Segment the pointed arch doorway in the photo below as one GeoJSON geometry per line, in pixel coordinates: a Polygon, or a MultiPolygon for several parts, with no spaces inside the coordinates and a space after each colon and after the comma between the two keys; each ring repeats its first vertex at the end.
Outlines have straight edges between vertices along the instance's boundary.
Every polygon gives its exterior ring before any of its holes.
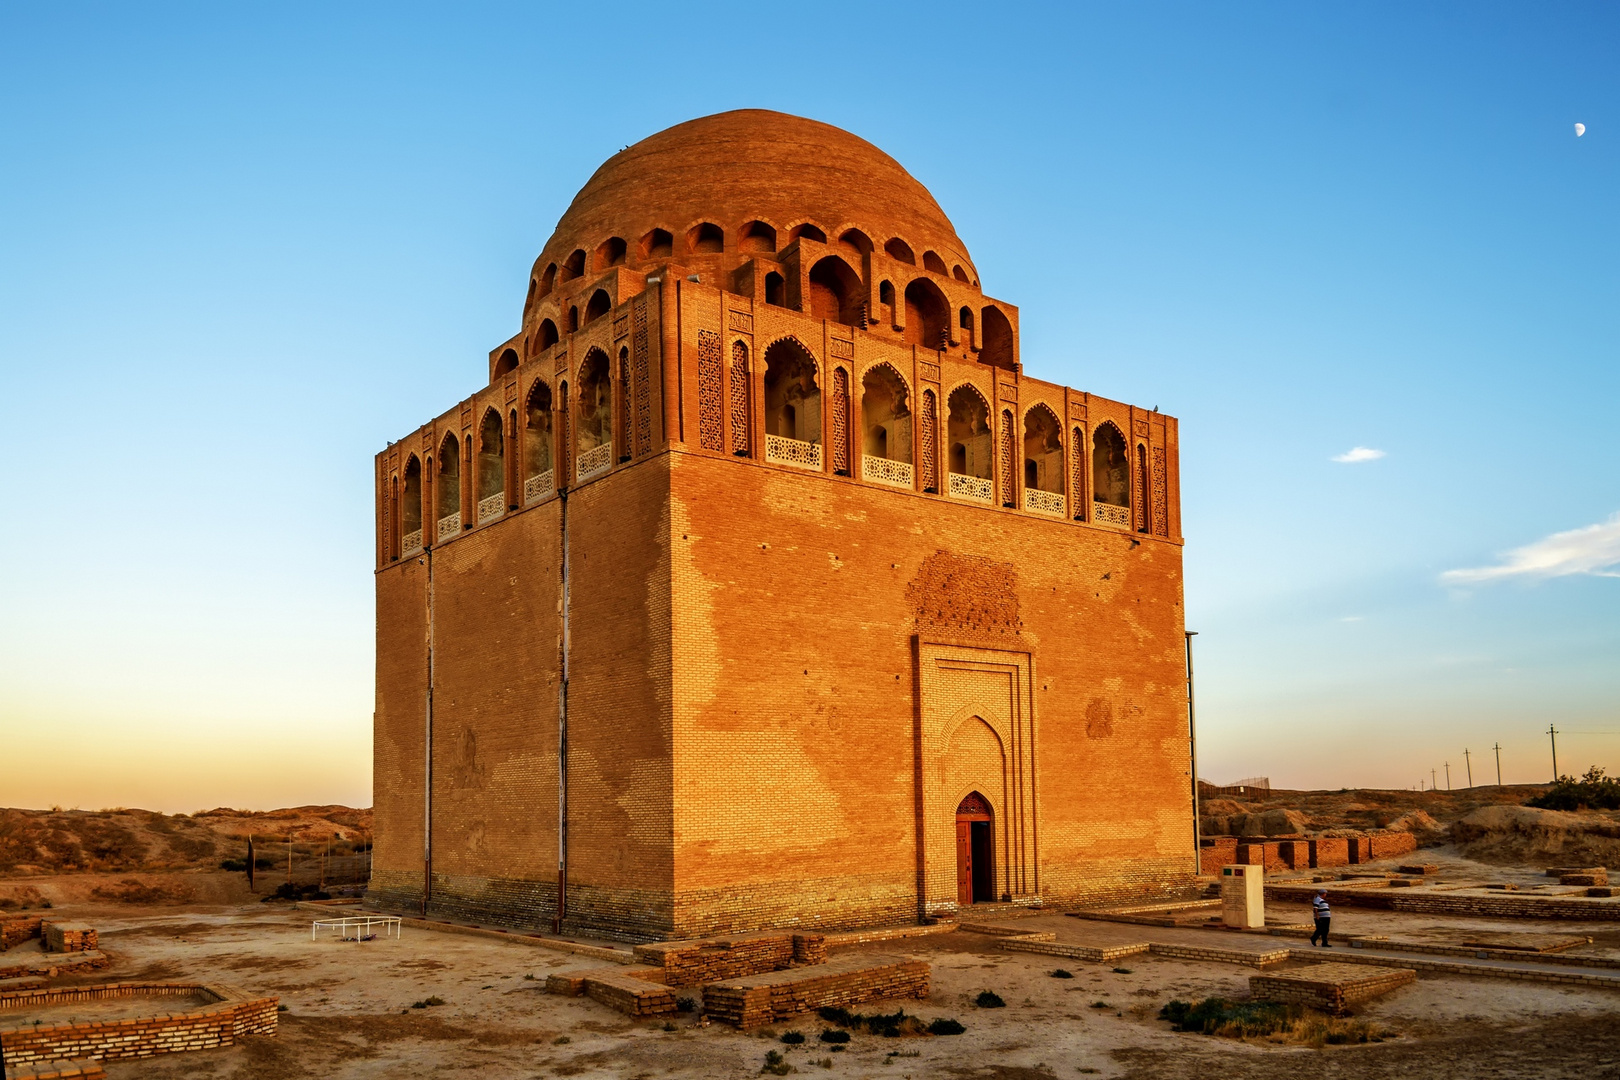
{"type": "Polygon", "coordinates": [[[956,810],[958,903],[964,906],[979,902],[995,901],[995,883],[993,829],[993,813],[987,800],[975,790],[962,799],[956,810]]]}

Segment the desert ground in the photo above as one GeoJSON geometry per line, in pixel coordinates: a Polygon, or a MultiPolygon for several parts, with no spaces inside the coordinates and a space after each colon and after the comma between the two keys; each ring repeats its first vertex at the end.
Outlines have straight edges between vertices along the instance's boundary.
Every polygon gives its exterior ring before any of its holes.
{"type": "MultiPolygon", "coordinates": [[[[1382,1041],[1324,1046],[1175,1032],[1158,1012],[1171,999],[1247,998],[1251,965],[1136,956],[1111,965],[1006,950],[996,936],[962,930],[834,949],[834,958],[859,953],[926,959],[934,975],[929,999],[870,1003],[855,1010],[957,1019],[966,1029],[961,1035],[889,1038],[857,1032],[839,1051],[817,1037],[828,1025],[813,1014],[751,1034],[702,1020],[700,1007],[668,1019],[632,1020],[592,1000],[545,993],[548,974],[603,966],[600,960],[513,940],[406,927],[398,938],[349,943],[310,932],[315,910],[247,892],[245,874],[217,869],[248,817],[202,819],[201,827],[162,822],[154,833],[141,811],[122,811],[122,829],[154,859],[126,851],[116,864],[65,870],[41,859],[13,865],[0,878],[0,904],[50,904],[48,915],[93,924],[112,966],[102,971],[59,977],[52,985],[130,980],[213,980],[279,996],[283,1008],[276,1037],[249,1037],[236,1046],[106,1065],[109,1078],[352,1078],[473,1075],[492,1077],[758,1077],[773,1050],[798,1074],[1027,1080],[1077,1076],[1161,1078],[1333,1076],[1562,1077],[1620,1080],[1620,989],[1431,973],[1353,1011],[1382,1041]],[[205,830],[216,851],[183,863],[165,838],[205,830]],[[1003,1008],[981,1008],[974,1002],[987,989],[1006,1001],[1003,1008]],[[781,1036],[796,1029],[808,1038],[784,1045],[781,1036]]],[[[1570,951],[1603,964],[1620,963],[1620,921],[1578,923],[1417,915],[1343,907],[1334,912],[1338,935],[1383,934],[1442,945],[1466,941],[1476,931],[1581,935],[1592,940],[1570,951]]],[[[1497,838],[1514,859],[1481,861],[1481,840],[1448,840],[1451,825],[1504,802],[1442,805],[1437,798],[1418,808],[1434,823],[1418,856],[1445,877],[1536,886],[1548,861],[1522,857],[1541,840],[1515,833],[1497,838]]],[[[1144,927],[1044,911],[1009,920],[1021,931],[1050,931],[1061,942],[1096,946],[1146,939],[1254,950],[1276,948],[1279,938],[1191,927],[1144,927]]],[[[353,810],[303,808],[295,817],[314,833],[359,828],[353,810]]],[[[1365,793],[1318,793],[1317,802],[1295,797],[1290,809],[1321,822],[1335,805],[1367,804],[1365,793]]],[[[1306,922],[1303,906],[1272,904],[1267,922],[1306,922]]],[[[1398,818],[1413,808],[1394,805],[1378,811],[1398,818]]],[[[1290,960],[1267,971],[1303,967],[1308,961],[1290,960]]]]}

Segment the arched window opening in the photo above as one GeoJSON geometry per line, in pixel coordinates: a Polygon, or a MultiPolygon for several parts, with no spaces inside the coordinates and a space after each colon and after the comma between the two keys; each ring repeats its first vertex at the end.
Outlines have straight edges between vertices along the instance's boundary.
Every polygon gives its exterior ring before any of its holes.
{"type": "Polygon", "coordinates": [[[981,362],[1008,370],[1015,369],[1012,328],[1006,316],[997,307],[987,306],[982,311],[982,333],[980,344],[979,358],[981,362]]]}
{"type": "Polygon", "coordinates": [[[747,253],[771,253],[776,251],[776,229],[763,221],[753,221],[744,226],[739,247],[741,251],[747,253]]]}
{"type": "Polygon", "coordinates": [[[499,414],[492,409],[485,412],[478,431],[476,466],[476,520],[480,523],[499,516],[505,511],[506,501],[504,493],[505,473],[503,426],[499,414]]]}
{"type": "Polygon", "coordinates": [[[879,292],[879,300],[882,311],[882,325],[892,328],[895,324],[895,291],[892,283],[885,280],[880,283],[879,292]]]}
{"type": "Polygon", "coordinates": [[[948,276],[949,272],[943,260],[933,251],[929,250],[924,252],[923,261],[924,269],[942,276],[948,276]]]}
{"type": "Polygon", "coordinates": [[[402,555],[409,555],[423,548],[422,521],[423,510],[422,499],[422,463],[413,453],[407,460],[404,471],[403,498],[400,513],[402,539],[401,544],[402,555]]]}
{"type": "Polygon", "coordinates": [[[856,255],[863,256],[870,254],[873,249],[873,242],[861,230],[851,228],[841,234],[839,238],[839,245],[843,248],[856,255]]]}
{"type": "Polygon", "coordinates": [[[621,238],[614,236],[603,242],[597,249],[595,259],[595,268],[599,271],[615,266],[621,265],[625,262],[627,253],[627,242],[621,238]]]}
{"type": "Polygon", "coordinates": [[[952,277],[967,284],[970,280],[968,275],[960,264],[955,264],[952,269],[952,277]]]}
{"type": "Polygon", "coordinates": [[[720,227],[712,223],[704,222],[690,229],[687,236],[688,251],[695,254],[710,254],[724,252],[724,233],[720,227]]]}
{"type": "Polygon", "coordinates": [[[536,354],[543,352],[547,349],[556,344],[559,339],[559,334],[557,326],[550,318],[541,321],[535,341],[535,350],[536,354]]]}
{"type": "Polygon", "coordinates": [[[862,290],[859,277],[842,258],[828,255],[813,266],[809,274],[810,296],[810,314],[814,317],[853,326],[858,324],[862,290]]]}
{"type": "Polygon", "coordinates": [[[1001,417],[1000,462],[1000,482],[1002,490],[1002,506],[1013,507],[1015,503],[1014,474],[1014,418],[1011,410],[1004,410],[1001,417]]]}
{"type": "Polygon", "coordinates": [[[912,488],[912,419],[907,386],[895,369],[886,364],[879,364],[868,370],[863,377],[861,406],[863,459],[862,464],[862,479],[912,488]]]}
{"type": "Polygon", "coordinates": [[[591,296],[588,303],[584,320],[587,325],[611,311],[612,303],[609,294],[604,290],[598,289],[591,296]]]}
{"type": "Polygon", "coordinates": [[[1109,421],[1096,426],[1093,436],[1092,470],[1093,484],[1094,522],[1130,527],[1130,470],[1125,441],[1119,429],[1109,421]]]}
{"type": "Polygon", "coordinates": [[[942,292],[930,281],[920,278],[909,283],[905,292],[906,317],[905,342],[929,349],[945,348],[950,315],[949,306],[942,292]]]}
{"type": "Polygon", "coordinates": [[[786,306],[785,289],[785,280],[781,274],[775,272],[771,272],[766,275],[765,282],[765,302],[770,305],[777,306],[786,306]]]}
{"type": "Polygon", "coordinates": [[[1071,429],[1070,506],[1074,520],[1085,521],[1085,440],[1083,428],[1076,426],[1071,429]]]}
{"type": "Polygon", "coordinates": [[[641,251],[644,259],[654,260],[671,257],[673,250],[673,238],[671,233],[661,228],[655,228],[647,233],[640,242],[641,251]]]}
{"type": "Polygon", "coordinates": [[[806,239],[825,244],[827,240],[826,232],[812,223],[805,222],[796,226],[790,231],[791,239],[806,239]]]}
{"type": "Polygon", "coordinates": [[[730,373],[730,446],[733,456],[750,457],[751,403],[751,379],[748,364],[748,346],[739,340],[733,343],[730,373]]]}
{"type": "Polygon", "coordinates": [[[1149,478],[1146,446],[1140,442],[1137,447],[1137,467],[1135,471],[1135,490],[1134,509],[1136,530],[1141,533],[1150,533],[1150,523],[1148,487],[1149,478]]]}
{"type": "Polygon", "coordinates": [[[454,434],[447,434],[440,447],[439,470],[435,484],[437,500],[436,517],[436,541],[441,542],[454,537],[461,531],[460,443],[454,434]]]}
{"type": "Polygon", "coordinates": [[[563,267],[564,281],[580,277],[584,272],[586,254],[583,249],[575,249],[564,262],[563,267]]]}
{"type": "Polygon", "coordinates": [[[771,345],[765,354],[764,399],[766,442],[766,460],[817,469],[821,468],[821,396],[815,360],[793,340],[783,340],[771,345]]]}
{"type": "Polygon", "coordinates": [[[612,388],[608,356],[599,349],[592,349],[580,367],[576,396],[578,404],[576,478],[581,483],[612,468],[612,388]]]}
{"type": "Polygon", "coordinates": [[[619,375],[618,388],[619,398],[617,403],[619,459],[621,463],[631,460],[632,454],[632,445],[630,423],[631,410],[630,405],[631,381],[629,351],[628,347],[621,347],[619,355],[619,375]]]}
{"type": "Polygon", "coordinates": [[[972,310],[967,307],[962,307],[959,312],[958,325],[961,332],[961,338],[964,344],[973,344],[974,318],[972,310]]]}
{"type": "Polygon", "coordinates": [[[507,349],[501,354],[496,363],[493,374],[494,378],[499,378],[516,370],[519,360],[517,352],[512,349],[507,349]]]}
{"type": "Polygon", "coordinates": [[[566,318],[567,332],[572,333],[577,332],[579,328],[579,313],[577,305],[570,307],[566,318]]]}
{"type": "Polygon", "coordinates": [[[1027,411],[1024,418],[1023,447],[1024,469],[1024,505],[1026,509],[1058,515],[1065,514],[1065,465],[1061,426],[1055,414],[1044,405],[1036,405],[1027,411]]]}
{"type": "Polygon", "coordinates": [[[910,246],[897,237],[889,239],[885,245],[885,251],[893,259],[912,265],[916,265],[916,259],[913,251],[910,246]]]}
{"type": "Polygon", "coordinates": [[[532,309],[537,296],[539,284],[537,279],[531,278],[524,306],[524,312],[525,318],[532,309]]]}
{"type": "Polygon", "coordinates": [[[953,496],[989,503],[993,501],[992,471],[993,467],[993,439],[988,420],[988,407],[986,401],[973,387],[964,385],[953,390],[947,400],[947,465],[949,476],[948,493],[953,496]]]}
{"type": "Polygon", "coordinates": [[[939,489],[937,418],[937,402],[933,390],[925,389],[922,395],[922,406],[917,419],[917,444],[919,451],[919,462],[922,471],[921,482],[924,491],[936,495],[939,489]]]}
{"type": "Polygon", "coordinates": [[[536,299],[541,299],[550,293],[554,287],[556,281],[558,270],[557,264],[553,263],[548,265],[539,280],[539,287],[536,299]]]}

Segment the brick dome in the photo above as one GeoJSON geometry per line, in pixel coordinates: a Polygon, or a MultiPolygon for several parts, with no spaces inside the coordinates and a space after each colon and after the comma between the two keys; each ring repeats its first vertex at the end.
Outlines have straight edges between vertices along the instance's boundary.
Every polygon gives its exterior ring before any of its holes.
{"type": "Polygon", "coordinates": [[[948,266],[962,265],[973,281],[978,280],[966,248],[929,191],[892,158],[863,139],[825,123],[768,110],[738,110],[695,119],[663,130],[625,149],[602,164],[574,198],[534,266],[538,275],[551,263],[565,269],[575,251],[584,251],[586,266],[573,268],[574,273],[620,262],[639,264],[668,258],[689,263],[692,255],[754,251],[767,252],[786,247],[806,222],[815,228],[809,236],[835,245],[849,229],[858,229],[879,252],[897,238],[920,267],[931,250],[948,266]]]}

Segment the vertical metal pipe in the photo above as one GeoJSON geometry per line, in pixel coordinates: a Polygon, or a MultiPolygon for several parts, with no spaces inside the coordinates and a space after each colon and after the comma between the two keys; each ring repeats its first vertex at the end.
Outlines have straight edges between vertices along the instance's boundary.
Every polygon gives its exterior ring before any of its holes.
{"type": "Polygon", "coordinates": [[[1194,698],[1194,676],[1192,639],[1198,632],[1184,630],[1188,719],[1193,828],[1193,867],[1195,876],[1201,869],[1201,831],[1199,817],[1196,757],[1196,736],[1194,698]]]}

